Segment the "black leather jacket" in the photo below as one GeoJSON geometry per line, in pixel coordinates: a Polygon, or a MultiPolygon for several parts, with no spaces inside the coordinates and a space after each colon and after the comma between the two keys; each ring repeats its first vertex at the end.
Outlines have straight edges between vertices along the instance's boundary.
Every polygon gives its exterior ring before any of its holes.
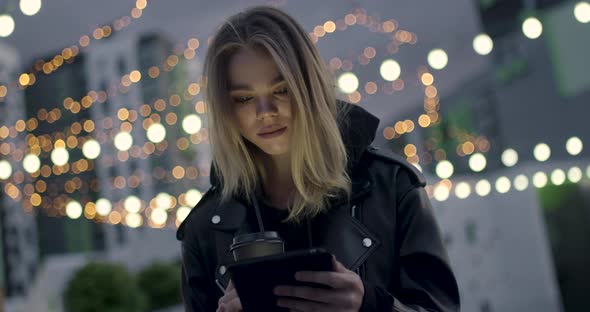
{"type": "MultiPolygon", "coordinates": [[[[348,114],[349,126],[343,127],[342,134],[350,156],[349,168],[352,181],[352,195],[350,200],[335,200],[327,213],[312,220],[314,246],[326,249],[348,268],[359,273],[365,287],[365,294],[361,311],[459,311],[459,296],[458,289],[427,194],[424,189],[425,180],[421,173],[398,155],[368,145],[373,141],[379,120],[358,106],[353,106],[348,114]]],[[[223,295],[215,281],[225,287],[229,281],[224,266],[232,261],[228,248],[237,231],[243,231],[246,221],[247,208],[235,199],[219,205],[219,186],[212,171],[212,186],[178,229],[177,238],[181,240],[182,258],[182,293],[186,311],[215,311],[218,299],[223,295]]]]}

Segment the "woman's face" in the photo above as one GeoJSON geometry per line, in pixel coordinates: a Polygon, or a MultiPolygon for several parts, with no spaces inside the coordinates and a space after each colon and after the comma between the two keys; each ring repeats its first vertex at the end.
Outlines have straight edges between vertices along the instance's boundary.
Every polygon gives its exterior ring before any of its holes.
{"type": "Polygon", "coordinates": [[[277,66],[271,56],[263,51],[246,48],[242,48],[230,58],[229,63],[230,96],[235,117],[241,135],[269,155],[281,155],[289,152],[292,126],[291,102],[287,83],[281,75],[277,66]]]}

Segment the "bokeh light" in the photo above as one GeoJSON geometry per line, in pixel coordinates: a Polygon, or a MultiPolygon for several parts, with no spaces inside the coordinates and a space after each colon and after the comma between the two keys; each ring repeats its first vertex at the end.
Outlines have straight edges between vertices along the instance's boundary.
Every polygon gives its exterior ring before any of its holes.
{"type": "Polygon", "coordinates": [[[58,166],[62,166],[66,164],[68,162],[69,158],[69,154],[65,147],[56,147],[51,153],[51,159],[54,164],[58,166]]]}
{"type": "Polygon", "coordinates": [[[80,203],[76,201],[72,200],[67,204],[65,208],[67,216],[72,219],[78,219],[82,214],[83,209],[80,203]]]}
{"type": "Polygon", "coordinates": [[[536,160],[540,162],[543,162],[549,159],[550,155],[551,155],[551,151],[548,145],[544,143],[540,143],[535,146],[533,153],[536,160]]]}
{"type": "Polygon", "coordinates": [[[350,72],[346,72],[339,76],[338,81],[338,86],[341,91],[346,94],[351,94],[357,90],[359,85],[359,81],[357,77],[354,73],[350,72]]]}
{"type": "Polygon", "coordinates": [[[463,199],[467,198],[471,193],[471,188],[469,184],[465,182],[461,182],[457,184],[455,188],[455,194],[458,198],[463,199]]]}
{"type": "Polygon", "coordinates": [[[398,62],[392,59],[388,59],[384,61],[383,61],[380,67],[380,74],[383,79],[387,81],[393,81],[399,78],[401,74],[401,68],[398,62]]]}
{"type": "Polygon", "coordinates": [[[504,151],[501,156],[501,160],[503,164],[507,167],[511,167],[517,164],[518,160],[518,153],[513,149],[509,148],[504,151]]]}
{"type": "Polygon", "coordinates": [[[443,160],[436,165],[436,175],[442,179],[446,179],[452,176],[454,171],[454,168],[452,164],[447,160],[443,160]]]}
{"type": "Polygon", "coordinates": [[[469,167],[475,172],[480,172],[485,169],[486,165],[487,165],[487,161],[484,155],[480,153],[477,153],[472,155],[469,159],[469,167]]]}
{"type": "Polygon", "coordinates": [[[528,179],[525,175],[521,174],[514,178],[513,185],[514,183],[514,188],[518,191],[522,191],[526,189],[528,187],[529,183],[528,179]]]}
{"type": "Polygon", "coordinates": [[[567,140],[566,145],[566,149],[569,154],[573,156],[579,155],[583,149],[583,144],[581,140],[577,137],[572,137],[567,140]]]}
{"type": "Polygon", "coordinates": [[[536,172],[533,176],[533,185],[538,188],[542,188],[545,187],[548,181],[548,179],[547,175],[543,172],[536,172]]]}
{"type": "Polygon", "coordinates": [[[202,125],[202,121],[200,117],[198,115],[194,114],[190,114],[183,119],[182,126],[185,132],[189,134],[194,134],[201,130],[202,125]]]}
{"type": "Polygon", "coordinates": [[[585,1],[580,1],[575,5],[574,10],[574,15],[577,21],[581,23],[586,23],[590,22],[590,3],[589,3],[585,1]]]}
{"type": "Polygon", "coordinates": [[[11,176],[12,172],[12,167],[10,163],[8,161],[4,160],[0,160],[0,179],[4,179],[3,180],[7,179],[11,176]]]}
{"type": "Polygon", "coordinates": [[[15,24],[13,18],[9,15],[4,14],[0,15],[0,37],[6,37],[10,36],[13,32],[15,28],[15,24]]]}
{"type": "Polygon", "coordinates": [[[106,216],[110,213],[112,209],[112,205],[110,201],[107,199],[101,198],[97,200],[95,206],[97,214],[99,214],[101,216],[106,216]]]}
{"type": "Polygon", "coordinates": [[[41,164],[40,160],[38,156],[34,154],[29,154],[24,157],[23,162],[23,168],[29,173],[33,173],[39,170],[41,165],[41,164]]]}
{"type": "Polygon", "coordinates": [[[569,169],[567,175],[569,180],[573,183],[578,183],[583,178],[583,174],[582,170],[578,167],[573,167],[569,169]]]}
{"type": "Polygon", "coordinates": [[[31,16],[37,14],[41,8],[42,5],[41,0],[20,0],[19,6],[22,13],[28,16],[31,16]]]}
{"type": "Polygon", "coordinates": [[[498,192],[499,193],[503,194],[508,192],[510,190],[511,186],[511,182],[508,178],[503,176],[504,177],[500,177],[496,180],[495,187],[498,192]]]}
{"type": "Polygon", "coordinates": [[[129,133],[125,131],[122,131],[115,135],[114,140],[114,144],[117,149],[121,151],[126,151],[130,149],[133,144],[133,138],[130,133],[129,133]]]}
{"type": "Polygon", "coordinates": [[[475,188],[476,192],[479,196],[484,197],[490,194],[491,190],[491,184],[486,180],[484,179],[477,182],[475,188]]]}
{"type": "Polygon", "coordinates": [[[489,35],[485,34],[479,34],[474,38],[473,43],[473,48],[476,52],[477,53],[481,55],[488,55],[493,49],[493,42],[489,35]]]}
{"type": "Polygon", "coordinates": [[[445,68],[448,63],[448,58],[447,54],[444,50],[440,49],[435,49],[430,52],[429,53],[427,59],[429,65],[433,68],[437,70],[441,70],[441,69],[445,68]]]}
{"type": "Polygon", "coordinates": [[[527,38],[532,39],[536,39],[541,36],[541,35],[543,31],[543,26],[542,24],[537,18],[533,17],[529,17],[523,22],[522,27],[522,31],[527,38]]]}
{"type": "Polygon", "coordinates": [[[82,151],[85,157],[89,159],[95,159],[100,155],[101,149],[100,145],[96,140],[92,139],[90,139],[85,142],[82,147],[82,151]]]}

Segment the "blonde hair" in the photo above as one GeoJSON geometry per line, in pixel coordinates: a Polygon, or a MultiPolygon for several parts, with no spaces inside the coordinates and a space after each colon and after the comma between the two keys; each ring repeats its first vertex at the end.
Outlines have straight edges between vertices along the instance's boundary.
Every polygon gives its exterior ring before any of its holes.
{"type": "Polygon", "coordinates": [[[272,57],[288,86],[291,99],[294,128],[290,146],[292,176],[296,191],[289,205],[288,221],[300,222],[306,217],[312,217],[327,210],[331,199],[350,194],[351,184],[347,171],[348,156],[339,128],[344,112],[338,109],[332,77],[316,49],[301,26],[289,15],[273,7],[259,6],[234,15],[221,25],[210,43],[205,61],[205,73],[207,80],[206,96],[213,164],[222,186],[221,199],[226,200],[234,196],[240,196],[251,202],[266,175],[260,159],[260,150],[241,136],[235,124],[229,95],[228,60],[241,48],[262,49],[272,57]]]}

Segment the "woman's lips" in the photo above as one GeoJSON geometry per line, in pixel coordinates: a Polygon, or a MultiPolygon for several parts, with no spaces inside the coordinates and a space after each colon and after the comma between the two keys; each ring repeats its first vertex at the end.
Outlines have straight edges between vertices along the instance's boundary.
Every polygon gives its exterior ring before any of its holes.
{"type": "Polygon", "coordinates": [[[259,137],[266,138],[272,138],[278,136],[282,134],[286,131],[287,127],[282,127],[284,128],[281,128],[271,132],[262,134],[258,134],[259,137]]]}

